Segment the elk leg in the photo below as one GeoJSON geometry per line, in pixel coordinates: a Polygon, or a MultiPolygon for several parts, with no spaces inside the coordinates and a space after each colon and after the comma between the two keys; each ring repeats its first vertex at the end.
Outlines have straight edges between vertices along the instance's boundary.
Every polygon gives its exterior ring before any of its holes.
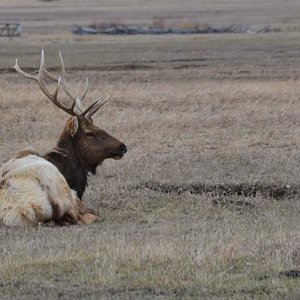
{"type": "Polygon", "coordinates": [[[77,207],[75,208],[73,207],[66,212],[63,216],[63,217],[56,221],[56,223],[62,226],[75,225],[73,224],[87,225],[92,223],[98,220],[98,216],[96,212],[92,209],[85,207],[85,205],[78,199],[76,199],[76,201],[77,207]]]}
{"type": "Polygon", "coordinates": [[[56,223],[63,226],[70,225],[74,225],[80,223],[81,218],[79,213],[73,208],[70,209],[64,214],[61,219],[59,219],[56,223]]]}
{"type": "Polygon", "coordinates": [[[76,201],[78,212],[83,215],[87,213],[88,213],[98,216],[98,212],[95,210],[91,208],[86,207],[83,203],[78,197],[76,200],[76,201]]]}
{"type": "Polygon", "coordinates": [[[76,202],[77,206],[76,208],[78,211],[80,215],[79,218],[79,223],[82,225],[88,225],[98,220],[98,213],[93,209],[86,207],[83,203],[79,198],[76,198],[76,202]]]}
{"type": "Polygon", "coordinates": [[[80,224],[84,225],[88,225],[98,220],[98,216],[94,215],[96,214],[88,213],[83,214],[85,215],[80,216],[80,220],[81,218],[80,224]]]}

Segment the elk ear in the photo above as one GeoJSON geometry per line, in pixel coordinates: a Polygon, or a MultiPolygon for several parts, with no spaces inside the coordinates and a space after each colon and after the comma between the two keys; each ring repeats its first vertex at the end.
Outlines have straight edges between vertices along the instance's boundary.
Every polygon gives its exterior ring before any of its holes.
{"type": "Polygon", "coordinates": [[[77,116],[75,116],[71,118],[68,123],[68,130],[72,138],[73,137],[74,137],[78,130],[79,126],[79,124],[77,116]]]}

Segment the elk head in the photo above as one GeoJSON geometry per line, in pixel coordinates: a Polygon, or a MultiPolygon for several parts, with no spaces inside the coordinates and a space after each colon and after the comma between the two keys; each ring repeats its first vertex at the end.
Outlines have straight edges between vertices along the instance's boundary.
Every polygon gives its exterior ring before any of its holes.
{"type": "Polygon", "coordinates": [[[19,66],[17,60],[14,67],[16,71],[25,77],[36,81],[44,94],[58,107],[70,115],[71,117],[67,122],[59,140],[58,145],[59,149],[72,149],[74,156],[87,166],[88,171],[95,173],[96,167],[108,158],[121,159],[127,151],[127,146],[95,125],[91,117],[105,104],[109,97],[101,98],[98,99],[84,110],[82,103],[88,91],[88,79],[86,79],[86,84],[82,96],[74,96],[68,89],[65,78],[65,68],[61,52],[59,53],[61,64],[61,72],[58,78],[45,69],[44,51],[42,50],[41,54],[39,71],[30,74],[23,71],[19,66]],[[72,105],[68,107],[58,100],[58,94],[61,86],[66,94],[72,101],[72,105]],[[53,94],[48,89],[45,82],[45,77],[58,83],[53,94]]]}

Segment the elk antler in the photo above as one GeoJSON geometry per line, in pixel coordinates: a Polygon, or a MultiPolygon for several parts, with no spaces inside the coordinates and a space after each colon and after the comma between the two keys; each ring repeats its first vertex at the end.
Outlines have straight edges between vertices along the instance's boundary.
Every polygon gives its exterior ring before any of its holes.
{"type": "Polygon", "coordinates": [[[99,98],[86,109],[84,110],[82,107],[82,102],[87,94],[88,88],[88,78],[86,78],[86,83],[84,91],[81,97],[73,96],[67,87],[65,77],[65,68],[61,52],[59,52],[60,59],[61,63],[61,73],[58,78],[51,74],[45,67],[44,51],[42,49],[41,53],[40,66],[38,71],[31,74],[25,72],[19,67],[17,59],[14,68],[17,72],[24,76],[24,77],[32,79],[36,81],[43,92],[54,104],[72,116],[76,116],[81,119],[88,118],[92,117],[106,102],[109,98],[108,94],[106,98],[99,98]],[[68,107],[59,102],[57,98],[60,86],[61,84],[64,91],[73,101],[71,107],[68,107]],[[50,93],[45,84],[44,76],[53,81],[58,82],[54,93],[50,93]],[[75,108],[76,109],[81,112],[79,114],[75,112],[75,108]]]}

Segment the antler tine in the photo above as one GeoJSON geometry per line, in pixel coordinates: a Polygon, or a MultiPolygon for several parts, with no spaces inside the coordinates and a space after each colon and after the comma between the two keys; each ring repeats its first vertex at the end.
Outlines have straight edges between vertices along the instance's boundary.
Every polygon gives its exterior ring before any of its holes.
{"type": "Polygon", "coordinates": [[[41,51],[40,66],[38,72],[31,73],[27,73],[19,67],[17,58],[14,67],[14,69],[23,76],[36,81],[43,92],[55,105],[69,114],[73,116],[76,116],[82,119],[85,118],[90,118],[106,103],[109,98],[109,94],[104,98],[99,98],[94,102],[86,109],[84,110],[82,106],[82,102],[86,96],[88,91],[88,78],[86,78],[86,82],[85,87],[83,93],[80,97],[73,96],[67,87],[65,77],[65,67],[61,52],[59,52],[60,59],[61,63],[61,75],[57,78],[46,69],[44,65],[45,65],[44,50],[41,51]],[[58,96],[60,85],[62,86],[64,91],[73,101],[71,107],[68,107],[59,102],[57,98],[58,96]],[[49,92],[48,88],[46,86],[45,82],[44,77],[57,82],[56,88],[53,94],[49,92]],[[75,112],[76,108],[78,112],[80,113],[75,112]]]}
{"type": "MultiPolygon", "coordinates": [[[[43,72],[46,77],[49,77],[47,78],[53,81],[57,81],[59,79],[57,77],[52,74],[47,70],[46,69],[45,67],[43,71],[43,72]]],[[[32,74],[34,74],[33,72],[32,74]]]]}
{"type": "Polygon", "coordinates": [[[108,100],[110,96],[109,94],[104,98],[99,98],[83,112],[81,115],[82,116],[85,118],[89,118],[93,116],[108,100]]]}
{"type": "MultiPolygon", "coordinates": [[[[62,54],[60,51],[59,53],[61,64],[61,70],[62,68],[61,75],[61,83],[66,94],[67,94],[74,102],[77,97],[77,96],[72,95],[67,86],[66,80],[65,77],[65,67],[63,59],[62,54]]],[[[53,81],[57,81],[58,79],[57,77],[52,74],[47,70],[46,71],[45,67],[43,71],[45,75],[49,79],[53,81]]],[[[79,97],[79,102],[83,101],[87,93],[88,89],[88,78],[86,78],[86,82],[84,91],[81,97],[79,97]]],[[[32,73],[31,75],[35,74],[36,73],[32,73]]]]}
{"type": "Polygon", "coordinates": [[[65,67],[61,51],[59,51],[59,55],[61,63],[61,72],[62,80],[61,82],[64,90],[67,95],[74,101],[75,101],[76,97],[70,93],[67,87],[65,77],[65,67]]]}
{"type": "Polygon", "coordinates": [[[19,67],[17,59],[16,57],[16,61],[14,67],[15,70],[22,75],[27,78],[37,81],[41,89],[51,101],[54,98],[56,98],[59,90],[60,84],[60,78],[58,78],[58,82],[54,93],[52,94],[48,91],[43,80],[42,75],[44,64],[44,53],[42,49],[41,57],[41,61],[39,70],[37,74],[37,75],[30,74],[25,72],[19,67]]]}
{"type": "Polygon", "coordinates": [[[57,99],[58,94],[60,86],[61,85],[63,80],[62,76],[59,76],[58,79],[46,70],[44,66],[45,59],[44,58],[44,52],[42,49],[41,53],[40,66],[37,75],[30,74],[25,72],[19,67],[17,59],[14,67],[16,71],[25,77],[36,81],[43,92],[55,105],[69,114],[73,116],[75,116],[74,108],[76,104],[76,103],[75,99],[74,101],[71,108],[69,108],[60,103],[57,99]],[[50,93],[46,86],[43,75],[46,75],[49,79],[57,81],[57,85],[55,90],[53,94],[50,93]]]}
{"type": "MultiPolygon", "coordinates": [[[[65,68],[61,52],[59,52],[60,59],[61,63],[61,70],[62,68],[61,75],[61,83],[66,94],[67,94],[74,102],[76,97],[71,94],[67,88],[66,84],[65,75],[65,68]]],[[[44,75],[49,79],[53,81],[57,81],[58,79],[57,77],[52,74],[45,68],[43,70],[44,75]]],[[[34,74],[36,73],[31,73],[34,74]]]]}
{"type": "Polygon", "coordinates": [[[60,59],[61,63],[61,69],[62,80],[61,82],[64,90],[67,95],[77,103],[76,107],[81,111],[83,110],[82,107],[82,103],[81,103],[84,99],[88,91],[88,78],[86,78],[86,82],[84,91],[81,97],[77,97],[72,95],[69,90],[66,83],[65,76],[65,66],[61,52],[59,52],[60,59]]]}
{"type": "MultiPolygon", "coordinates": [[[[65,73],[66,73],[65,69],[65,65],[63,60],[62,53],[63,52],[59,51],[59,55],[61,64],[61,84],[63,88],[63,89],[67,95],[68,96],[73,100],[73,104],[72,107],[74,110],[75,106],[81,113],[83,110],[82,105],[82,101],[83,101],[88,91],[88,78],[86,78],[86,82],[85,87],[83,94],[79,97],[73,95],[68,89],[65,77],[65,73]]],[[[57,78],[47,70],[44,68],[43,67],[43,71],[45,75],[49,79],[53,81],[57,81],[57,78]]]]}
{"type": "Polygon", "coordinates": [[[36,78],[38,77],[31,74],[25,72],[19,67],[17,58],[16,57],[15,64],[13,67],[17,72],[27,78],[34,79],[32,80],[37,80],[36,78]]]}
{"type": "Polygon", "coordinates": [[[79,99],[81,100],[79,101],[83,101],[88,91],[88,77],[86,77],[86,82],[84,91],[82,95],[79,99]]]}

